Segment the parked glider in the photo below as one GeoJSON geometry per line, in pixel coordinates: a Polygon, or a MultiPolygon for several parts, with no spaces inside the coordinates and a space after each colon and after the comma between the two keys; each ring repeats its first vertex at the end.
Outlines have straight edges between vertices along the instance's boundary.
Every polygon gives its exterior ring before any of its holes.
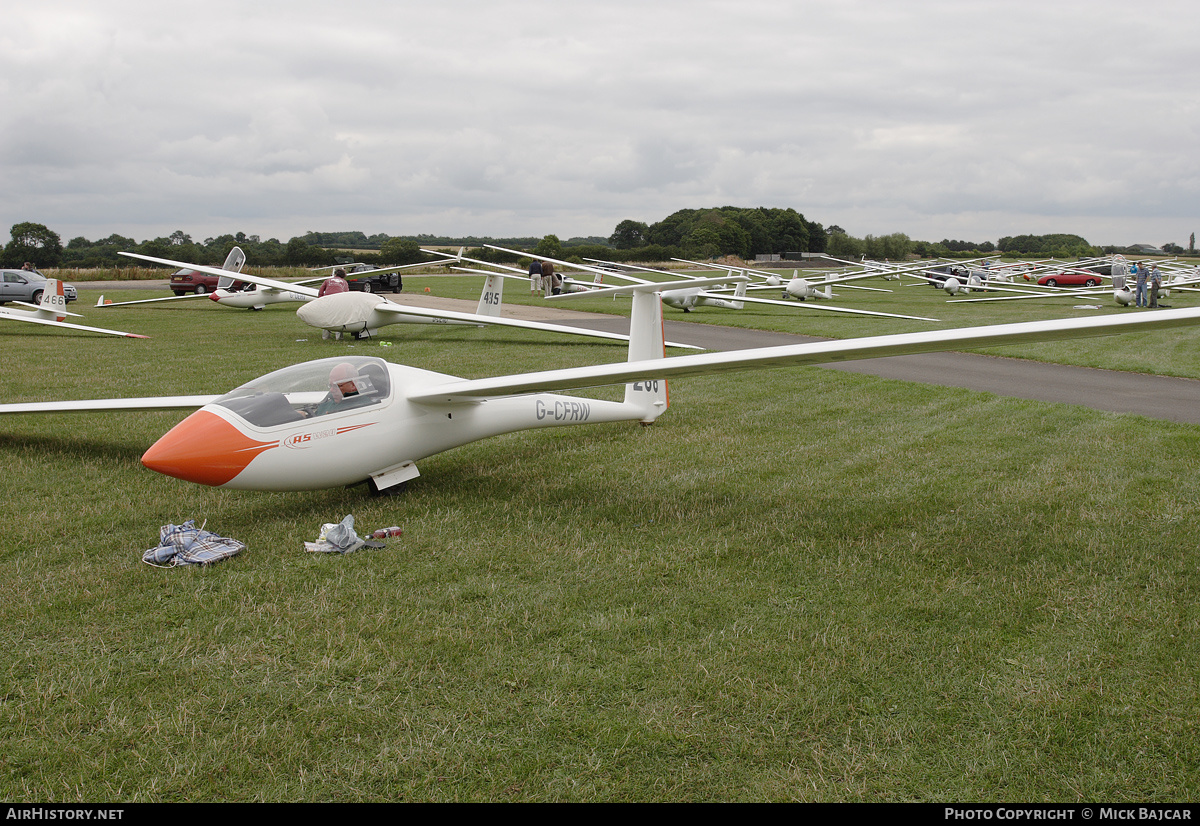
{"type": "Polygon", "coordinates": [[[634,294],[628,361],[470,380],[362,356],[342,356],[294,365],[258,378],[224,395],[0,404],[0,414],[88,411],[198,409],[158,440],[142,457],[144,466],[166,475],[210,486],[257,490],[307,490],[365,483],[384,493],[419,475],[416,463],[432,455],[491,436],[528,429],[618,421],[653,422],[667,410],[669,379],[730,371],[802,365],[1200,325],[1200,308],[1011,324],[815,342],[738,351],[664,357],[661,291],[673,284],[613,288],[634,294]],[[559,395],[558,391],[624,383],[622,402],[559,395]]]}
{"type": "MultiPolygon", "coordinates": [[[[956,299],[955,303],[1033,299],[1080,298],[1097,298],[1109,294],[1117,304],[1126,307],[1135,303],[1135,293],[1131,288],[1128,273],[1119,272],[1120,280],[1109,286],[1071,289],[1061,288],[1053,291],[1006,296],[968,299],[956,299]]],[[[1171,289],[1187,292],[1193,291],[1200,282],[1200,274],[1194,271],[1188,275],[1172,271],[1164,271],[1162,284],[1159,295],[1160,299],[1169,297],[1171,289]]]]}
{"type": "MultiPolygon", "coordinates": [[[[162,297],[121,302],[104,301],[104,296],[100,295],[96,307],[103,308],[167,302],[185,301],[203,298],[215,298],[218,292],[231,293],[230,287],[235,283],[229,273],[239,274],[246,262],[246,256],[240,247],[234,246],[229,252],[225,260],[221,266],[217,289],[210,294],[198,288],[196,292],[185,294],[178,294],[167,297],[162,297]]],[[[189,269],[197,269],[192,265],[182,265],[189,269]]]]}
{"type": "MultiPolygon", "coordinates": [[[[256,281],[251,281],[251,287],[241,291],[218,289],[211,294],[212,299],[223,306],[256,310],[261,310],[267,305],[283,303],[303,303],[316,299],[319,289],[309,286],[309,280],[295,282],[278,282],[274,285],[266,285],[256,281]],[[279,284],[291,284],[291,289],[283,289],[279,284]]],[[[455,259],[444,259],[436,261],[394,266],[370,270],[370,274],[380,274],[418,267],[423,267],[450,263],[455,259]]],[[[312,280],[323,281],[328,275],[312,280]]]]}
{"type": "Polygon", "coordinates": [[[131,338],[149,338],[146,336],[120,331],[82,325],[66,322],[65,317],[83,317],[78,314],[66,311],[66,300],[64,295],[62,282],[55,279],[48,279],[38,304],[29,304],[25,302],[10,302],[30,309],[24,310],[0,305],[0,320],[20,321],[88,332],[92,332],[131,338]]]}
{"type": "MultiPolygon", "coordinates": [[[[710,283],[702,285],[699,281],[692,279],[693,283],[677,282],[678,286],[662,291],[662,303],[670,307],[688,312],[697,307],[710,307],[741,310],[746,303],[783,306],[794,308],[804,307],[834,312],[925,321],[938,321],[936,319],[824,305],[805,304],[746,296],[746,283],[739,282],[732,295],[710,287],[713,279],[706,279],[710,283]]],[[[490,248],[551,262],[562,266],[579,268],[595,275],[610,276],[641,285],[653,285],[663,283],[638,278],[627,273],[590,267],[535,254],[508,249],[492,245],[486,245],[490,248]]],[[[635,267],[640,270],[662,274],[678,279],[679,273],[667,273],[642,267],[635,267]]],[[[589,285],[576,281],[573,286],[586,292],[589,285]]],[[[738,277],[732,275],[732,271],[741,271],[734,267],[726,281],[739,281],[738,277]]],[[[722,279],[716,279],[718,285],[722,279]]]]}
{"type": "MultiPolygon", "coordinates": [[[[811,299],[829,299],[834,297],[832,290],[833,286],[876,292],[893,292],[889,289],[849,283],[853,281],[879,277],[879,272],[867,271],[826,273],[817,278],[801,277],[798,269],[793,269],[791,279],[785,279],[777,273],[745,267],[733,267],[729,265],[719,265],[721,269],[731,272],[737,271],[760,278],[762,283],[748,285],[749,290],[782,288],[783,298],[790,297],[800,301],[811,299]]],[[[672,260],[706,268],[714,265],[674,257],[672,260]]]]}
{"type": "MultiPolygon", "coordinates": [[[[477,326],[501,326],[627,342],[630,336],[557,324],[502,317],[503,277],[496,273],[485,280],[476,313],[429,309],[397,303],[378,294],[354,291],[318,296],[318,289],[244,273],[239,275],[239,280],[252,282],[264,288],[296,292],[309,298],[297,311],[297,316],[309,326],[362,339],[376,336],[380,328],[396,324],[443,324],[477,326]]],[[[221,275],[221,270],[133,253],[120,252],[125,256],[171,266],[180,266],[221,275]]],[[[704,349],[691,345],[669,342],[669,346],[691,349],[704,349]]]]}
{"type": "MultiPolygon", "coordinates": [[[[316,297],[317,289],[309,284],[325,280],[329,276],[323,275],[315,278],[292,282],[275,281],[271,286],[264,285],[248,276],[237,280],[247,282],[250,286],[242,290],[231,289],[235,279],[222,275],[217,288],[207,294],[202,293],[120,302],[106,302],[101,294],[97,307],[115,307],[204,298],[208,298],[224,307],[239,309],[261,310],[270,305],[285,303],[304,303],[316,297]]],[[[233,247],[221,269],[227,271],[240,273],[246,259],[240,248],[233,247]]],[[[382,273],[452,262],[454,258],[440,261],[426,262],[375,269],[371,273],[382,273]]],[[[186,265],[192,269],[196,269],[195,265],[186,265]]]]}

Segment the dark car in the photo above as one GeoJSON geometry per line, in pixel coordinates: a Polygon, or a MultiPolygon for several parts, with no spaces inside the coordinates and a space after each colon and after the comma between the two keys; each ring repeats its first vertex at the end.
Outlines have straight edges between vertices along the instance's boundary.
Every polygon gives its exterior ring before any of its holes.
{"type": "Polygon", "coordinates": [[[379,268],[365,264],[355,264],[346,266],[346,278],[351,290],[360,291],[368,293],[376,293],[388,291],[397,293],[402,291],[402,280],[399,272],[392,272],[374,273],[379,268]]]}
{"type": "MultiPolygon", "coordinates": [[[[32,304],[38,303],[44,291],[47,278],[35,271],[15,269],[6,269],[1,271],[0,284],[0,304],[12,301],[20,301],[32,304]]],[[[77,289],[72,285],[63,283],[64,298],[68,303],[77,300],[77,289]]]]}
{"type": "Polygon", "coordinates": [[[950,266],[944,266],[931,269],[925,272],[925,276],[930,286],[941,288],[948,279],[952,277],[956,278],[962,283],[966,283],[971,272],[965,268],[961,268],[950,266]]]}
{"type": "MultiPolygon", "coordinates": [[[[169,288],[177,295],[182,295],[192,292],[198,295],[210,293],[217,289],[221,278],[208,274],[184,268],[177,271],[171,276],[169,288]]],[[[246,282],[237,281],[230,288],[235,291],[241,290],[248,286],[246,282]]]]}
{"type": "Polygon", "coordinates": [[[1049,274],[1040,277],[1037,281],[1038,285],[1051,287],[1064,286],[1081,286],[1092,287],[1101,284],[1101,277],[1098,273],[1087,271],[1080,271],[1076,272],[1066,272],[1049,274]]]}

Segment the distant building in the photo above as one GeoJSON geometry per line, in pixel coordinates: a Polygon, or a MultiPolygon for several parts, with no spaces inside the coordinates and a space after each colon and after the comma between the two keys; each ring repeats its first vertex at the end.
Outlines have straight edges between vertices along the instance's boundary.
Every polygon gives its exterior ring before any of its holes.
{"type": "Polygon", "coordinates": [[[1162,249],[1146,244],[1134,244],[1128,248],[1137,254],[1148,255],[1166,255],[1162,249]]]}

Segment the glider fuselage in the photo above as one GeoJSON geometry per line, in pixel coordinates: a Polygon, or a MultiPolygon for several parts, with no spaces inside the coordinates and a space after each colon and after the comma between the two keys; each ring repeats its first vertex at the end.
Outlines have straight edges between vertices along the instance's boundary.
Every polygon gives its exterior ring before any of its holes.
{"type": "Polygon", "coordinates": [[[390,363],[374,357],[343,356],[295,365],[260,378],[199,409],[166,434],[145,453],[141,462],[148,468],[183,480],[227,488],[261,490],[303,490],[350,485],[373,479],[381,489],[417,475],[415,461],[487,437],[525,429],[639,419],[641,409],[624,403],[545,393],[483,400],[470,404],[416,404],[406,398],[412,391],[456,380],[453,376],[390,363]],[[370,377],[371,393],[358,399],[329,400],[328,377],[339,365],[351,365],[357,373],[370,377]]]}

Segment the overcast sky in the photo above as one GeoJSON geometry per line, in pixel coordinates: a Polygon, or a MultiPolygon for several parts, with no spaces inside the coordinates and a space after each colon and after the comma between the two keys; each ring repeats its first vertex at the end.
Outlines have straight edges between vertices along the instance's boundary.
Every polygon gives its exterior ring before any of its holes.
{"type": "Polygon", "coordinates": [[[120,234],[143,240],[182,230],[197,239],[237,231],[285,240],[310,230],[449,235],[608,236],[623,218],[653,223],[680,209],[728,205],[794,208],[807,218],[858,236],[903,232],[915,240],[993,240],[1020,233],[1076,232],[1095,244],[1180,243],[1200,227],[1200,98],[1196,89],[1200,34],[1195,7],[1181,1],[1049,0],[838,0],[679,0],[523,0],[183,2],[159,5],[122,0],[43,0],[7,8],[0,30],[1,243],[13,222],[41,222],[67,240],[120,234]]]}

